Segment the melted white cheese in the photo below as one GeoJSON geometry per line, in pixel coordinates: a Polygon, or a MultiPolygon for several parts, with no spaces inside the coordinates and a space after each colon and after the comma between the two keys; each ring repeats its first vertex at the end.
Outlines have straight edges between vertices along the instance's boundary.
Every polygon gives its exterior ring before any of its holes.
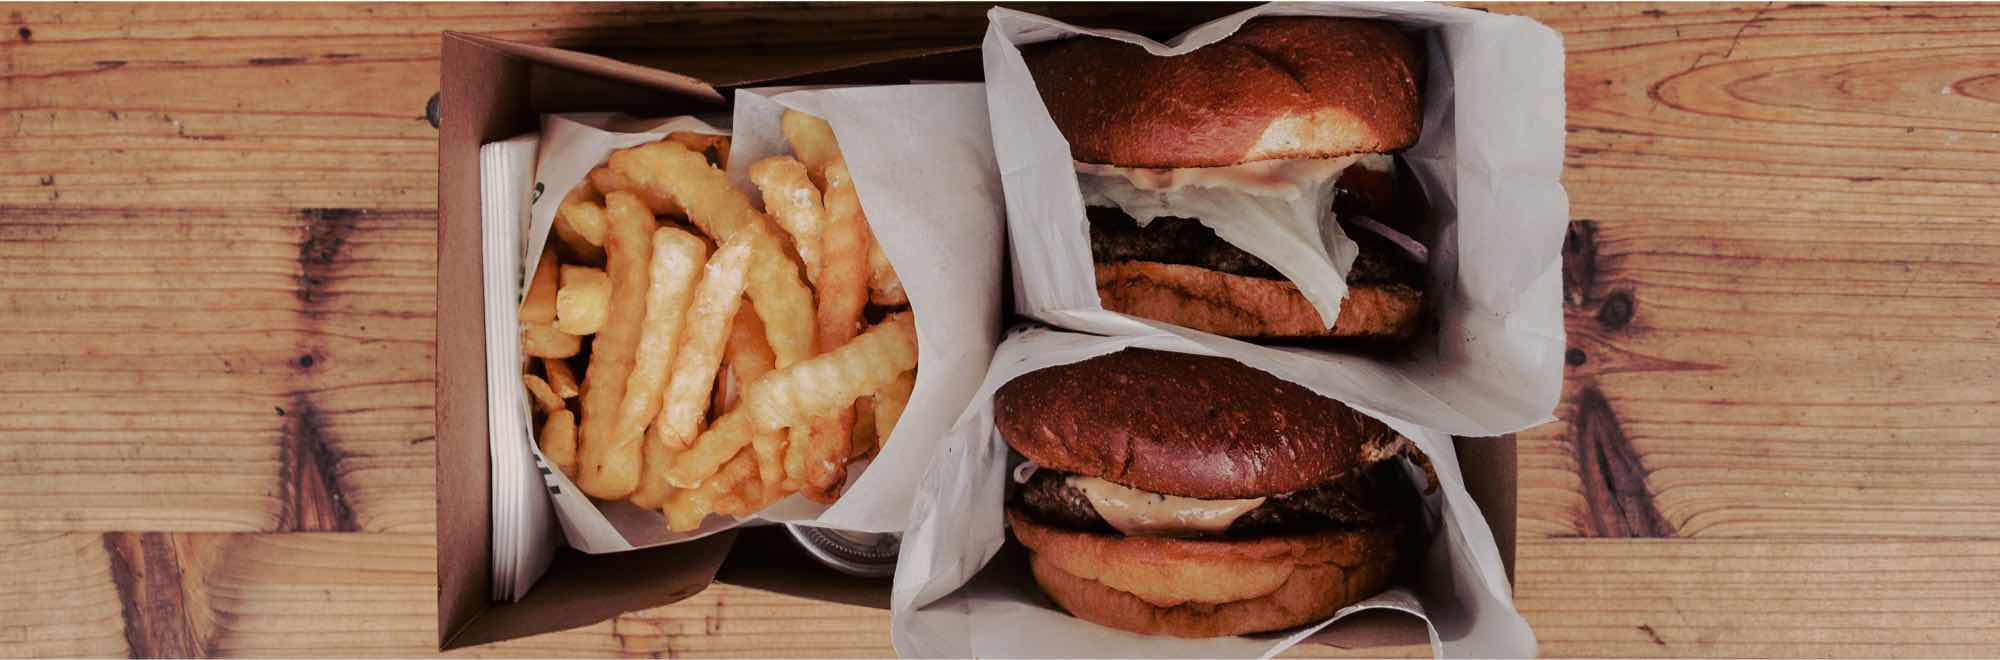
{"type": "Polygon", "coordinates": [[[1279,160],[1216,168],[1134,169],[1076,162],[1080,190],[1086,206],[1117,206],[1143,226],[1160,217],[1192,217],[1216,232],[1219,238],[1265,261],[1294,284],[1314,306],[1325,327],[1332,328],[1347,290],[1346,277],[1360,248],[1345,236],[1331,210],[1340,171],[1362,159],[1359,155],[1335,159],[1279,160]]]}
{"type": "Polygon", "coordinates": [[[1066,482],[1087,497],[1098,514],[1112,527],[1127,535],[1184,535],[1198,533],[1218,534],[1226,530],[1235,519],[1261,505],[1265,498],[1225,500],[1207,500],[1159,494],[1129,488],[1098,478],[1072,475],[1066,482]]]}
{"type": "Polygon", "coordinates": [[[1358,155],[1335,159],[1308,159],[1263,161],[1223,167],[1161,169],[1157,168],[1126,168],[1107,165],[1077,162],[1075,166],[1079,174],[1089,175],[1085,183],[1102,191],[1114,185],[1148,191],[1185,194],[1200,194],[1188,188],[1228,188],[1254,195],[1295,199],[1311,194],[1316,187],[1336,181],[1345,168],[1363,159],[1358,155]]]}

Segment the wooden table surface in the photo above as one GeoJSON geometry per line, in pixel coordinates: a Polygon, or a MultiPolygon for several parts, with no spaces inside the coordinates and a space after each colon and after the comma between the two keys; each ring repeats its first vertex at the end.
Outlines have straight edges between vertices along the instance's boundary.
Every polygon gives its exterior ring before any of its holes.
{"type": "MultiPolygon", "coordinates": [[[[693,72],[776,42],[807,52],[936,43],[982,32],[981,7],[782,8],[535,5],[10,5],[0,43],[0,453],[0,655],[423,654],[435,647],[433,416],[436,141],[425,107],[438,87],[439,32],[449,28],[559,45],[673,44],[693,72]]],[[[1570,369],[1558,422],[1521,434],[1518,602],[1550,656],[1993,656],[2000,643],[2000,95],[2000,5],[1500,5],[1563,31],[1568,51],[1567,185],[1573,214],[1565,272],[1570,369]]],[[[887,613],[718,586],[688,601],[577,630],[471,650],[467,654],[888,655],[887,613]]]]}

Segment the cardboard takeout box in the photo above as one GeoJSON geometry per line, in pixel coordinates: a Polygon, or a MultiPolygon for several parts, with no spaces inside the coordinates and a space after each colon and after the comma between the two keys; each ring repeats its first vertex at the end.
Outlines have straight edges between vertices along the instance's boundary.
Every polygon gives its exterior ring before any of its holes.
{"type": "MultiPolygon", "coordinates": [[[[491,524],[481,251],[479,146],[536,130],[541,113],[614,110],[638,117],[724,111],[731,88],[753,84],[883,84],[922,80],[978,80],[982,72],[976,32],[960,43],[916,51],[901,49],[891,58],[869,52],[789,58],[744,58],[740,66],[699,79],[667,71],[671,59],[653,51],[626,51],[612,57],[451,32],[443,38],[440,111],[436,415],[438,623],[440,649],[457,648],[588,625],[623,613],[672,603],[695,594],[717,581],[814,599],[887,608],[889,581],[848,577],[816,564],[776,526],[732,531],[693,542],[612,555],[591,556],[565,549],[525,599],[512,603],[491,603],[491,524]]],[[[1466,484],[1491,526],[1511,576],[1514,547],[1516,461],[1512,437],[1459,443],[1466,484]]],[[[1344,624],[1362,644],[1419,643],[1425,639],[1422,625],[1410,617],[1363,617],[1344,624]]],[[[1219,15],[1209,7],[1199,12],[1120,10],[1126,21],[1082,18],[1143,32],[1170,33],[1219,15]]]]}

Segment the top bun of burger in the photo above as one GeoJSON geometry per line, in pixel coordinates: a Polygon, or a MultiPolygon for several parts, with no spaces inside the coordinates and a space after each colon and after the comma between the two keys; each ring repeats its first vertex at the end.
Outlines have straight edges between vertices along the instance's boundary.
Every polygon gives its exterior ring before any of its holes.
{"type": "Polygon", "coordinates": [[[1378,21],[1311,17],[1266,17],[1251,20],[1229,38],[1176,57],[1155,57],[1142,47],[1106,39],[1069,39],[1038,45],[1022,52],[1047,108],[1078,161],[1127,167],[1160,168],[1217,167],[1274,159],[1325,158],[1400,150],[1416,142],[1422,114],[1413,45],[1394,25],[1378,21]]]}
{"type": "Polygon", "coordinates": [[[1021,455],[1048,469],[1100,478],[1153,493],[1203,499],[1252,498],[1308,489],[1328,482],[1356,468],[1383,460],[1398,447],[1398,435],[1380,422],[1298,385],[1225,358],[1132,348],[1019,376],[996,391],[994,417],[1002,437],[1021,455]]]}

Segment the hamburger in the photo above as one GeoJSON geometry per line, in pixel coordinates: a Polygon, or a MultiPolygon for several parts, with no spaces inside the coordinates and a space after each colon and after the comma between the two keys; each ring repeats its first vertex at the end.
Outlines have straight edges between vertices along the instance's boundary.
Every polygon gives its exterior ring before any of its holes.
{"type": "Polygon", "coordinates": [[[1156,57],[1138,46],[1106,39],[1080,38],[1035,45],[1022,53],[1055,126],[1069,142],[1086,210],[1098,292],[1105,308],[1232,337],[1258,339],[1338,338],[1390,343],[1414,333],[1424,301],[1424,247],[1405,234],[1421,203],[1402,180],[1392,154],[1417,142],[1422,115],[1417,54],[1408,38],[1390,23],[1358,19],[1260,16],[1228,38],[1179,56],[1156,57]],[[1279,269],[1218,236],[1217,228],[1254,232],[1290,223],[1307,231],[1292,244],[1323,240],[1337,261],[1341,259],[1323,225],[1332,211],[1342,233],[1357,244],[1336,323],[1329,328],[1315,307],[1279,269]]]}
{"type": "Polygon", "coordinates": [[[1126,631],[1187,637],[1210,637],[1278,630],[1314,621],[1384,589],[1396,571],[1403,541],[1418,537],[1420,498],[1404,467],[1404,456],[1428,466],[1410,444],[1382,423],[1302,387],[1224,358],[1135,349],[1023,374],[997,390],[993,417],[1003,440],[1025,459],[1013,473],[1005,510],[1010,531],[1027,550],[1034,579],[1058,606],[1079,618],[1126,631]]]}

